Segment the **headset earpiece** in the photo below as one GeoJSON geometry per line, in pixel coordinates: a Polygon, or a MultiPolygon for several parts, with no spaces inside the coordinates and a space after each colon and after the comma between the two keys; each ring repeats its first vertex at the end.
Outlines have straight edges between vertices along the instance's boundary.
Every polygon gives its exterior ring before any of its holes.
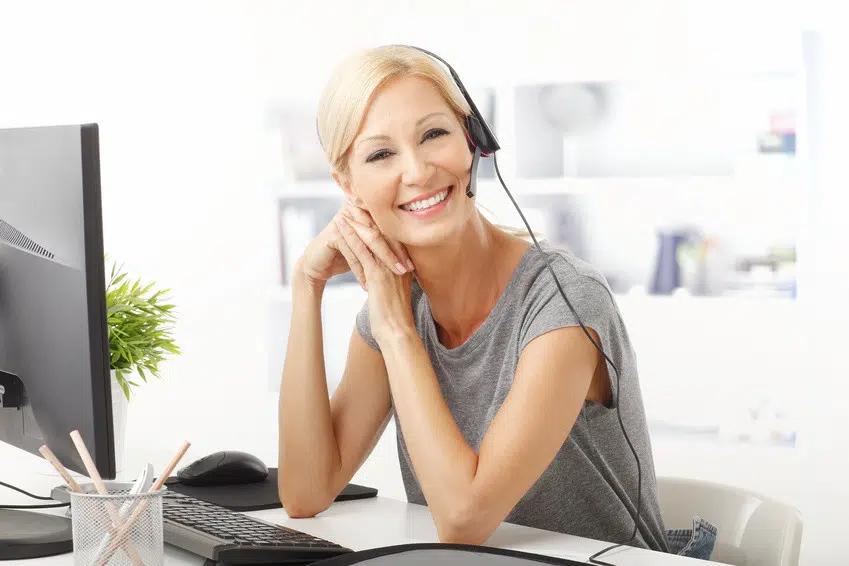
{"type": "MultiPolygon", "coordinates": [[[[482,129],[479,121],[475,116],[470,115],[465,118],[465,124],[469,139],[470,150],[474,153],[475,147],[481,147],[481,143],[483,138],[482,133],[482,129]]],[[[484,151],[482,147],[480,151],[484,151]]]]}
{"type": "Polygon", "coordinates": [[[496,148],[491,147],[493,144],[489,142],[489,137],[484,126],[478,118],[473,115],[466,116],[465,124],[468,134],[470,151],[474,153],[475,148],[479,148],[483,156],[488,156],[494,152],[496,148]]]}

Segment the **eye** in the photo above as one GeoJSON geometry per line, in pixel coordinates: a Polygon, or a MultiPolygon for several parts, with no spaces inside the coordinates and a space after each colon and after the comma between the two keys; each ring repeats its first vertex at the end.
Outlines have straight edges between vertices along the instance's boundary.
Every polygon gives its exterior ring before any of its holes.
{"type": "MultiPolygon", "coordinates": [[[[392,155],[392,152],[388,150],[382,149],[371,154],[365,159],[366,163],[370,163],[382,160],[392,155]]],[[[425,133],[422,141],[426,141],[440,137],[449,133],[447,130],[440,128],[434,128],[425,133]]]]}
{"type": "Polygon", "coordinates": [[[445,135],[449,132],[443,129],[437,128],[428,131],[424,136],[424,140],[434,139],[443,135],[445,135]]]}
{"type": "Polygon", "coordinates": [[[373,153],[366,158],[366,163],[369,163],[383,159],[392,154],[386,150],[380,150],[373,153]]]}

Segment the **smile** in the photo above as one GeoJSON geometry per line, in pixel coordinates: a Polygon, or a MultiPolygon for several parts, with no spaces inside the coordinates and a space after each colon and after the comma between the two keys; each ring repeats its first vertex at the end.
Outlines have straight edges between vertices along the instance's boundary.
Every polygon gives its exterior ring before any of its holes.
{"type": "Polygon", "coordinates": [[[442,190],[436,194],[429,197],[411,202],[400,206],[400,208],[406,211],[411,212],[425,211],[438,205],[444,201],[448,196],[453,186],[449,186],[442,190]]]}

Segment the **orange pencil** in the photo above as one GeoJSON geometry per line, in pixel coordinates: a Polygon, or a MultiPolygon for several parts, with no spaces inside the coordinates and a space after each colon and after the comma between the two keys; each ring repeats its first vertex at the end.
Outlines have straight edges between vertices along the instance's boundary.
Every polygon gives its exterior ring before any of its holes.
{"type": "MultiPolygon", "coordinates": [[[[78,430],[73,430],[70,435],[96,488],[97,492],[101,495],[108,496],[109,494],[92,458],[78,430]]],[[[106,508],[111,518],[114,528],[109,531],[119,530],[121,526],[121,521],[118,511],[111,501],[106,501],[106,508]]],[[[135,547],[131,542],[129,548],[125,549],[128,555],[137,566],[145,566],[135,547]]]]}
{"type": "MultiPolygon", "coordinates": [[[[132,526],[149,504],[149,500],[143,502],[135,508],[133,513],[117,532],[115,538],[108,548],[104,552],[101,558],[98,559],[94,562],[99,566],[105,564],[111,556],[123,543],[122,539],[127,535],[132,526]]],[[[190,446],[189,441],[185,441],[180,449],[165,469],[160,475],[147,493],[158,491],[169,477],[190,446]]]]}

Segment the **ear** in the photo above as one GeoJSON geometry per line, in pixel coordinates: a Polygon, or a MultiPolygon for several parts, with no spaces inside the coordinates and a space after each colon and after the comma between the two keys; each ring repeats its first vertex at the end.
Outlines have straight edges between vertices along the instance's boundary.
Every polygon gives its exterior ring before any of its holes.
{"type": "Polygon", "coordinates": [[[332,174],[333,179],[342,190],[344,192],[346,200],[353,205],[363,209],[362,200],[354,194],[349,178],[335,171],[332,174]]]}

